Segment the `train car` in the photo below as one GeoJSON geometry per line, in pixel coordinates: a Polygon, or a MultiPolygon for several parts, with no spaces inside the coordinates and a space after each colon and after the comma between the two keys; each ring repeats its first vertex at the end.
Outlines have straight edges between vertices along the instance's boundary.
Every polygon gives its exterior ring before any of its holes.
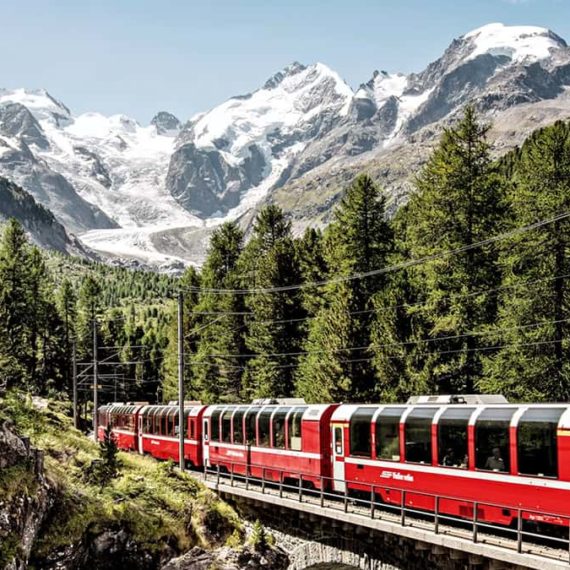
{"type": "Polygon", "coordinates": [[[449,398],[435,397],[414,398],[406,405],[340,405],[331,417],[331,443],[335,492],[364,493],[383,503],[429,511],[438,509],[438,513],[510,526],[516,520],[520,509],[522,518],[541,523],[568,525],[570,514],[570,406],[563,404],[538,404],[510,405],[503,398],[479,397],[465,398],[463,403],[450,403],[449,398]],[[560,516],[533,514],[540,513],[555,513],[560,516]]]}
{"type": "MultiPolygon", "coordinates": [[[[159,459],[166,459],[179,460],[179,405],[149,405],[142,408],[138,415],[138,449],[140,453],[149,454],[159,459]]],[[[186,403],[184,410],[184,422],[186,429],[184,444],[184,456],[188,467],[201,468],[203,464],[202,437],[202,417],[207,407],[198,403],[186,403]]]]}
{"type": "Polygon", "coordinates": [[[130,404],[118,403],[115,403],[102,406],[98,409],[98,432],[97,437],[99,441],[103,441],[105,437],[105,432],[109,426],[118,448],[122,450],[131,451],[138,451],[137,417],[144,404],[128,403],[130,404]]]}
{"type": "Polygon", "coordinates": [[[330,477],[331,470],[330,453],[330,419],[338,404],[308,405],[301,401],[279,400],[255,402],[251,405],[222,405],[210,406],[204,414],[203,427],[203,444],[204,462],[209,467],[218,467],[224,471],[260,478],[270,481],[295,481],[318,488],[323,484],[323,477],[330,477]]]}

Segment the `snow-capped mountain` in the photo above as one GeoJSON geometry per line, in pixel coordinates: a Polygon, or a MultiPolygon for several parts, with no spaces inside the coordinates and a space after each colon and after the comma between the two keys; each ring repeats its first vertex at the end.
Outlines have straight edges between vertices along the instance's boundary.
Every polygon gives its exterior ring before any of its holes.
{"type": "Polygon", "coordinates": [[[350,87],[332,70],[320,63],[306,67],[298,63],[293,63],[269,79],[262,88],[250,94],[233,98],[208,112],[195,117],[184,128],[179,137],[177,147],[172,157],[166,182],[167,188],[177,201],[190,211],[204,217],[226,212],[239,204],[244,192],[270,178],[275,184],[294,156],[300,153],[310,141],[329,131],[348,114],[353,93],[350,87]]]}
{"type": "Polygon", "coordinates": [[[201,262],[211,229],[226,219],[239,219],[246,226],[259,204],[272,200],[289,211],[298,230],[311,223],[325,223],[345,184],[362,169],[378,177],[397,205],[410,189],[409,180],[425,158],[443,126],[454,120],[467,102],[474,102],[481,113],[495,124],[491,137],[498,154],[520,142],[531,130],[557,119],[570,117],[570,50],[563,39],[545,28],[490,24],[455,39],[441,57],[421,72],[407,75],[376,70],[370,79],[354,90],[324,63],[305,66],[295,62],[269,78],[261,88],[228,101],[183,123],[163,110],[146,127],[123,115],[107,117],[97,113],[75,114],[43,90],[0,90],[0,174],[20,185],[91,249],[114,256],[135,258],[151,264],[201,262]]]}

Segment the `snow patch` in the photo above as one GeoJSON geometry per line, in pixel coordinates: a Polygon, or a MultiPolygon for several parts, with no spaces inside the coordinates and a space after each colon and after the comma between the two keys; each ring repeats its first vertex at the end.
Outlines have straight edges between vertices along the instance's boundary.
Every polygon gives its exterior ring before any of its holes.
{"type": "Polygon", "coordinates": [[[492,23],[474,30],[465,35],[464,38],[472,40],[475,47],[465,61],[473,59],[482,54],[501,55],[509,57],[512,61],[519,62],[524,60],[535,61],[548,58],[552,50],[564,47],[564,42],[546,28],[531,26],[506,26],[500,23],[492,23]]]}

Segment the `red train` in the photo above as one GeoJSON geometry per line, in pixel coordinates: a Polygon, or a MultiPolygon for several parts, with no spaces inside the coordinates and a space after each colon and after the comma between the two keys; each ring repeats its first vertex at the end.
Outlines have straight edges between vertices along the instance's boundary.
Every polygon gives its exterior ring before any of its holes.
{"type": "MultiPolygon", "coordinates": [[[[509,404],[500,396],[448,397],[415,397],[403,405],[334,404],[308,405],[301,401],[259,401],[249,405],[212,405],[186,404],[185,409],[185,459],[195,468],[209,467],[276,482],[291,482],[333,492],[372,495],[378,502],[428,511],[470,519],[476,515],[478,521],[509,525],[516,521],[520,510],[523,518],[537,522],[568,526],[570,518],[570,404],[509,404]],[[479,503],[475,514],[473,504],[479,503]]],[[[120,448],[149,454],[158,458],[178,460],[178,406],[110,404],[99,409],[99,439],[104,438],[105,429],[110,426],[120,448]]]]}

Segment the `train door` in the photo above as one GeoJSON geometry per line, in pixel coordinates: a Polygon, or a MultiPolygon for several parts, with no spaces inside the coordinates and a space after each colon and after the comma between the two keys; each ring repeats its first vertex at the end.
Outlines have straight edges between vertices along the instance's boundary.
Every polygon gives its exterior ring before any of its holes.
{"type": "Polygon", "coordinates": [[[344,434],[344,428],[342,424],[332,424],[332,448],[333,470],[333,490],[344,493],[346,489],[345,477],[344,434]]]}
{"type": "Polygon", "coordinates": [[[210,423],[210,417],[204,417],[203,420],[202,439],[203,457],[204,467],[210,467],[209,454],[209,439],[210,429],[209,431],[210,423]]]}
{"type": "Polygon", "coordinates": [[[137,437],[138,452],[141,454],[145,453],[144,452],[143,447],[143,420],[142,413],[139,412],[137,419],[138,422],[137,437]]]}

